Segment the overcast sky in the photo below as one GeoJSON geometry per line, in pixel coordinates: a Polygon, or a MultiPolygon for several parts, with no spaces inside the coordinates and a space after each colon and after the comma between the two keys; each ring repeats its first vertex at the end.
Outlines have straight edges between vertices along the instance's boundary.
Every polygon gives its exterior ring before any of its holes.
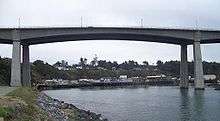
{"type": "MultiPolygon", "coordinates": [[[[193,28],[197,27],[199,28],[220,29],[220,0],[134,0],[58,0],[0,0],[0,27],[18,27],[19,19],[20,18],[20,27],[45,26],[81,26],[81,17],[82,19],[82,26],[141,26],[141,20],[142,18],[144,27],[155,27],[188,28],[193,28]]],[[[52,64],[59,60],[65,59],[71,63],[78,63],[80,57],[85,57],[91,60],[96,53],[99,59],[103,59],[121,62],[127,60],[135,60],[140,63],[145,60],[149,61],[150,63],[154,63],[158,60],[166,61],[169,60],[180,60],[180,46],[175,45],[156,43],[142,42],[120,41],[116,40],[112,41],[99,40],[95,41],[87,41],[67,42],[37,45],[31,46],[31,61],[38,59],[46,61],[52,64]]],[[[220,44],[214,44],[212,45],[202,45],[203,60],[220,62],[220,44]]],[[[0,56],[7,57],[11,57],[11,52],[12,46],[0,44],[0,56]]],[[[192,48],[190,45],[188,50],[189,60],[192,60],[192,48]]]]}

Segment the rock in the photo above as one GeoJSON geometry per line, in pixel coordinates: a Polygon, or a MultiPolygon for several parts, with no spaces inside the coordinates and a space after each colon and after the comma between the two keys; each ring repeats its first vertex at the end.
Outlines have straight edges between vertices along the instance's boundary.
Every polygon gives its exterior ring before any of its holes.
{"type": "Polygon", "coordinates": [[[97,114],[98,117],[101,117],[101,114],[97,114]]]}
{"type": "Polygon", "coordinates": [[[87,114],[89,114],[90,116],[91,113],[89,109],[87,112],[87,114]]]}
{"type": "Polygon", "coordinates": [[[68,117],[71,116],[71,113],[76,116],[77,116],[77,119],[79,119],[83,121],[107,121],[106,119],[102,119],[101,114],[96,114],[90,111],[91,110],[86,111],[78,108],[72,104],[65,103],[64,101],[60,101],[56,99],[54,99],[50,97],[43,93],[40,93],[38,97],[37,103],[39,107],[40,107],[49,114],[51,118],[52,118],[56,121],[65,121],[72,120],[68,117]],[[77,115],[75,115],[75,112],[77,112],[77,115]]]}
{"type": "Polygon", "coordinates": [[[69,104],[69,108],[72,109],[76,109],[76,108],[73,104],[69,104]]]}
{"type": "Polygon", "coordinates": [[[61,106],[62,109],[66,109],[69,108],[69,104],[65,103],[62,103],[61,106]]]}
{"type": "Polygon", "coordinates": [[[4,118],[2,117],[0,117],[0,121],[4,121],[4,118]]]}

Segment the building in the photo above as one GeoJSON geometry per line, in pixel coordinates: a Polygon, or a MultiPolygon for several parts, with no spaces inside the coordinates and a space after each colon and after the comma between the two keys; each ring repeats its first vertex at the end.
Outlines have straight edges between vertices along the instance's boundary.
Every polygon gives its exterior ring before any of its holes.
{"type": "Polygon", "coordinates": [[[146,80],[141,77],[131,77],[132,81],[135,82],[146,82],[144,81],[146,80]]]}
{"type": "Polygon", "coordinates": [[[59,82],[55,79],[51,79],[53,80],[45,80],[44,84],[47,85],[57,85],[58,83],[59,82]]]}
{"type": "Polygon", "coordinates": [[[127,79],[128,78],[127,75],[121,75],[120,74],[119,79],[127,79]]]}
{"type": "Polygon", "coordinates": [[[162,79],[166,78],[166,75],[162,74],[161,75],[149,76],[146,77],[146,79],[162,79]]]}
{"type": "MultiPolygon", "coordinates": [[[[204,75],[203,77],[205,81],[217,80],[216,79],[216,75],[212,74],[208,75],[204,75]]],[[[189,80],[193,80],[195,79],[190,76],[189,77],[189,80]]]]}
{"type": "Polygon", "coordinates": [[[213,75],[204,75],[204,80],[215,80],[216,79],[216,75],[212,74],[213,75]]]}

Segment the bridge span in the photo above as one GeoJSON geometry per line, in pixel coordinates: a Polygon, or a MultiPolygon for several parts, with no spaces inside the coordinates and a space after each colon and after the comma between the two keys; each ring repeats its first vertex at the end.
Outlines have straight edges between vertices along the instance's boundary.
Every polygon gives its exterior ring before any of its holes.
{"type": "Polygon", "coordinates": [[[203,69],[202,64],[202,58],[200,44],[216,43],[220,43],[220,30],[205,30],[183,29],[176,29],[154,28],[134,28],[112,27],[53,27],[49,28],[0,28],[0,44],[13,44],[12,58],[11,73],[11,86],[31,86],[31,82],[29,54],[29,46],[32,45],[49,43],[58,42],[70,41],[89,40],[129,40],[134,41],[155,42],[162,43],[173,44],[181,46],[181,52],[180,75],[180,88],[188,88],[188,76],[187,53],[187,45],[193,45],[194,61],[194,69],[195,89],[204,89],[203,69]],[[22,70],[21,68],[21,44],[23,50],[22,57],[22,70]],[[23,71],[21,75],[21,70],[23,71]]]}

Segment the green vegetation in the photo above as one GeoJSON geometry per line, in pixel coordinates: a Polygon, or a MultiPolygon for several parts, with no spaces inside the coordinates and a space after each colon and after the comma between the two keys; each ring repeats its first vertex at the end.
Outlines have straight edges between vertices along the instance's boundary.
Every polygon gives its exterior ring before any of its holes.
{"type": "Polygon", "coordinates": [[[8,107],[0,107],[0,117],[1,117],[5,118],[10,116],[13,112],[13,109],[8,107]]]}
{"type": "MultiPolygon", "coordinates": [[[[148,61],[143,61],[142,65],[137,62],[132,60],[123,62],[124,63],[118,64],[117,62],[113,61],[114,62],[103,60],[97,60],[97,58],[95,58],[90,62],[92,63],[87,63],[87,59],[85,58],[81,58],[78,64],[69,65],[66,61],[64,65],[59,61],[53,65],[49,65],[49,64],[39,60],[33,62],[32,67],[32,77],[33,81],[37,83],[42,83],[38,81],[40,80],[51,79],[55,78],[56,79],[60,78],[65,79],[73,80],[82,78],[99,79],[103,77],[118,77],[121,75],[128,75],[128,77],[145,77],[149,75],[155,75],[164,74],[170,76],[179,77],[180,69],[180,62],[178,61],[166,61],[168,62],[157,61],[156,65],[149,65],[148,61]],[[62,69],[64,70],[59,70],[55,67],[65,67],[68,70],[62,69]]],[[[212,62],[207,62],[203,61],[204,74],[215,74],[217,77],[218,80],[220,77],[220,63],[212,62]]],[[[194,69],[194,67],[193,62],[188,62],[189,75],[193,77],[194,69]]]]}
{"type": "MultiPolygon", "coordinates": [[[[128,75],[128,77],[145,77],[149,75],[153,75],[166,74],[164,75],[179,77],[180,69],[180,62],[178,61],[166,61],[168,62],[157,61],[156,65],[149,65],[148,61],[143,61],[142,65],[137,62],[132,60],[126,61],[120,64],[119,64],[115,61],[97,60],[97,56],[89,63],[87,63],[87,59],[86,58],[82,58],[80,59],[78,64],[68,65],[68,63],[66,62],[57,62],[53,65],[51,65],[40,60],[35,60],[31,65],[32,72],[31,70],[32,79],[32,83],[44,83],[41,81],[48,79],[63,79],[74,80],[82,78],[99,79],[103,77],[119,77],[119,75],[128,75]],[[60,67],[65,68],[60,70],[59,70],[58,67],[60,67]]],[[[11,59],[5,58],[1,58],[0,56],[0,85],[9,85],[10,77],[10,73],[11,59]]],[[[220,63],[212,62],[203,62],[204,74],[215,74],[219,80],[220,76],[220,63]]],[[[194,69],[193,62],[188,62],[189,68],[189,75],[193,77],[193,71],[194,69]]]]}
{"type": "Polygon", "coordinates": [[[5,96],[0,98],[0,116],[4,117],[6,121],[44,121],[48,121],[49,119],[48,115],[41,109],[36,105],[36,103],[38,92],[30,88],[19,88],[9,93],[5,96]]]}
{"type": "Polygon", "coordinates": [[[10,70],[11,63],[11,59],[7,58],[1,58],[0,56],[0,85],[9,85],[11,69],[10,70]]]}
{"type": "Polygon", "coordinates": [[[31,105],[35,104],[37,98],[38,92],[36,91],[34,91],[34,89],[26,87],[21,87],[17,89],[16,89],[13,91],[7,94],[6,96],[8,96],[22,99],[24,101],[28,104],[31,105]]]}

